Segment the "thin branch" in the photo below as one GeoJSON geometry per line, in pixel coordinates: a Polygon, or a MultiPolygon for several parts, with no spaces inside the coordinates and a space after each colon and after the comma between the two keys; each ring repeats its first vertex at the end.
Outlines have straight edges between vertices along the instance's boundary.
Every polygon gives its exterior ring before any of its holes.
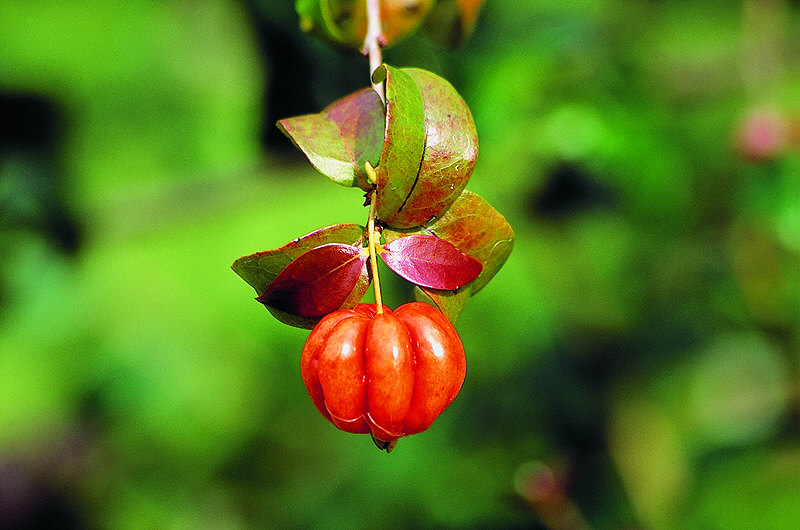
{"type": "MultiPolygon", "coordinates": [[[[361,52],[369,58],[370,72],[370,80],[375,70],[382,64],[382,55],[381,48],[385,43],[385,38],[383,34],[380,13],[380,0],[366,0],[368,23],[367,31],[364,44],[361,52]]],[[[371,85],[385,103],[385,96],[383,83],[375,84],[371,85]]]]}
{"type": "MultiPolygon", "coordinates": [[[[382,57],[381,46],[385,44],[385,39],[383,35],[380,16],[380,0],[366,0],[368,23],[367,32],[362,52],[369,57],[370,77],[370,82],[375,71],[382,64],[382,57]]],[[[375,225],[377,194],[374,187],[370,199],[370,204],[368,222],[368,228],[370,262],[375,298],[377,314],[383,314],[383,308],[376,253],[376,233],[375,225]]],[[[372,186],[377,187],[377,177],[374,170],[369,162],[365,162],[365,169],[372,186]]],[[[384,83],[372,84],[373,88],[385,104],[384,83]]],[[[391,450],[393,445],[385,450],[391,450]]]]}
{"type": "Polygon", "coordinates": [[[381,292],[376,252],[379,234],[376,239],[376,229],[375,225],[377,198],[377,193],[375,187],[377,184],[377,176],[375,170],[368,161],[365,161],[365,169],[369,181],[372,185],[373,189],[370,195],[368,221],[367,227],[368,233],[369,260],[371,269],[376,305],[376,310],[378,314],[383,314],[383,305],[381,292]]]}
{"type": "Polygon", "coordinates": [[[383,304],[382,300],[376,252],[377,241],[375,223],[375,208],[377,200],[375,191],[373,191],[371,197],[368,224],[368,242],[369,258],[372,275],[377,314],[383,314],[383,304]]]}

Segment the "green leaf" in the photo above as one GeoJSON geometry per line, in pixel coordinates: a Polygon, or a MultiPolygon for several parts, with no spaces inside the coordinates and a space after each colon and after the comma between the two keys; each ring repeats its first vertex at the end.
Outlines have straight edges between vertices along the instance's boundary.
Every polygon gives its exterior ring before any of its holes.
{"type": "Polygon", "coordinates": [[[232,265],[232,270],[254,288],[257,294],[261,295],[286,266],[298,257],[313,248],[329,243],[340,243],[352,245],[360,245],[366,240],[365,227],[355,224],[337,224],[313,231],[277,249],[259,252],[237,259],[232,265]]]}
{"type": "Polygon", "coordinates": [[[351,187],[360,187],[365,190],[369,189],[363,162],[368,161],[374,166],[378,164],[384,141],[385,118],[383,105],[378,95],[370,88],[364,88],[336,101],[324,109],[321,113],[304,115],[280,120],[277,125],[308,158],[314,167],[321,173],[338,184],[351,187]]]}
{"type": "Polygon", "coordinates": [[[431,40],[442,45],[454,48],[463,44],[471,33],[484,0],[438,0],[423,26],[425,32],[431,40]]]}
{"type": "Polygon", "coordinates": [[[299,16],[299,25],[302,31],[307,32],[314,32],[320,34],[320,36],[329,40],[333,40],[333,35],[327,29],[321,10],[320,0],[296,0],[295,5],[295,9],[299,16]]]}
{"type": "Polygon", "coordinates": [[[382,64],[373,75],[374,82],[386,81],[387,102],[385,108],[374,90],[365,88],[335,102],[320,113],[279,120],[278,126],[306,155],[316,169],[338,184],[370,190],[370,185],[364,167],[365,161],[377,169],[377,216],[387,225],[398,228],[409,228],[422,225],[448,208],[468,183],[478,155],[477,132],[469,109],[452,85],[437,75],[421,69],[398,69],[382,64]]]}
{"type": "Polygon", "coordinates": [[[436,307],[454,324],[469,300],[470,296],[465,296],[462,290],[455,291],[449,290],[442,290],[438,291],[415,286],[412,295],[414,300],[421,302],[428,303],[436,307]]]}
{"type": "Polygon", "coordinates": [[[452,243],[463,252],[481,262],[483,269],[480,275],[470,284],[471,294],[475,294],[481,290],[499,270],[508,258],[513,248],[514,240],[514,231],[505,218],[478,194],[465,190],[442,217],[425,226],[430,232],[452,243]]]}
{"type": "Polygon", "coordinates": [[[319,0],[324,20],[328,30],[337,42],[357,50],[363,45],[367,30],[367,13],[365,0],[319,0]]]}
{"type": "Polygon", "coordinates": [[[441,214],[457,199],[468,182],[478,157],[478,138],[474,121],[467,105],[452,85],[439,76],[423,69],[409,68],[403,70],[415,81],[422,96],[425,128],[425,146],[417,180],[402,209],[390,222],[391,226],[404,227],[418,226],[441,214]]]}
{"type": "Polygon", "coordinates": [[[505,218],[477,194],[464,190],[459,197],[445,213],[438,219],[414,230],[406,231],[399,231],[388,228],[382,232],[388,244],[396,239],[414,234],[426,234],[435,235],[451,243],[464,253],[478,260],[483,266],[482,272],[470,283],[455,291],[445,291],[426,288],[420,288],[450,320],[454,322],[470,297],[480,291],[500,269],[512,251],[515,233],[505,218]]]}
{"type": "Polygon", "coordinates": [[[384,64],[374,71],[373,81],[379,83],[386,79],[386,126],[384,143],[377,169],[377,202],[376,207],[378,217],[390,224],[404,205],[416,182],[425,144],[425,134],[422,96],[413,78],[403,71],[384,64]]]}
{"type": "Polygon", "coordinates": [[[442,78],[428,71],[413,68],[400,70],[384,65],[376,71],[374,80],[379,82],[387,75],[387,116],[385,142],[378,169],[377,202],[378,217],[388,226],[404,229],[422,225],[448,208],[466,186],[477,159],[478,151],[477,131],[469,109],[452,85],[442,78]],[[423,131],[420,140],[420,123],[423,131]]]}

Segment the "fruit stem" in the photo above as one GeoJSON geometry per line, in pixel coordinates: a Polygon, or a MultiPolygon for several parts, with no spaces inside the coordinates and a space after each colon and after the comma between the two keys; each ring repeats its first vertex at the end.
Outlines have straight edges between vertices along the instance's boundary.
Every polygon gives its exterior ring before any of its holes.
{"type": "Polygon", "coordinates": [[[389,453],[394,449],[397,443],[397,440],[388,441],[381,440],[375,437],[373,433],[372,438],[375,445],[381,450],[383,450],[389,453]]]}
{"type": "MultiPolygon", "coordinates": [[[[370,80],[375,70],[382,64],[382,57],[381,48],[385,43],[385,38],[382,32],[382,28],[380,14],[380,0],[366,0],[368,24],[365,40],[361,52],[369,58],[370,72],[370,80]]],[[[383,83],[376,84],[372,83],[372,87],[385,104],[385,97],[383,83]]]]}
{"type": "Polygon", "coordinates": [[[370,195],[369,211],[367,227],[368,233],[368,242],[369,258],[373,282],[377,314],[383,314],[383,307],[379,277],[377,259],[376,247],[378,243],[376,239],[376,230],[375,226],[377,195],[376,189],[377,177],[374,169],[367,160],[365,167],[369,181],[373,184],[373,189],[370,195]]]}

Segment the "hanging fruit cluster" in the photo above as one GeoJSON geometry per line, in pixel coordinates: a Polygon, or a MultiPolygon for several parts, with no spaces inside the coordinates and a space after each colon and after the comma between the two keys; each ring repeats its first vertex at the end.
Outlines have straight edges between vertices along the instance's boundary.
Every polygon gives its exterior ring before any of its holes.
{"type": "MultiPolygon", "coordinates": [[[[334,426],[352,433],[370,433],[378,446],[390,450],[397,438],[425,430],[457,395],[465,376],[464,350],[453,324],[469,298],[482,289],[508,259],[515,235],[506,220],[477,194],[465,190],[478,156],[477,132],[470,111],[456,90],[444,79],[423,69],[393,67],[382,63],[372,74],[372,82],[385,90],[385,99],[369,86],[335,102],[319,113],[283,119],[277,124],[319,172],[337,184],[365,191],[369,208],[367,225],[339,224],[318,229],[279,248],[240,257],[231,268],[257,291],[257,298],[281,323],[313,329],[304,347],[301,364],[302,378],[316,407],[334,426]],[[413,302],[391,311],[382,304],[376,258],[380,257],[393,272],[415,285],[413,302]],[[372,282],[375,289],[376,305],[359,304],[372,282]]],[[[297,3],[302,17],[309,6],[318,8],[323,20],[350,21],[363,43],[366,30],[359,25],[361,18],[332,16],[333,9],[353,9],[366,15],[365,1],[317,1],[297,3]]],[[[405,28],[390,33],[392,17],[383,26],[385,35],[398,36],[405,28]]],[[[353,45],[357,40],[348,33],[337,42],[353,45]]],[[[387,1],[382,6],[384,16],[398,2],[387,1]]],[[[340,26],[327,25],[330,34],[340,26]]]]}

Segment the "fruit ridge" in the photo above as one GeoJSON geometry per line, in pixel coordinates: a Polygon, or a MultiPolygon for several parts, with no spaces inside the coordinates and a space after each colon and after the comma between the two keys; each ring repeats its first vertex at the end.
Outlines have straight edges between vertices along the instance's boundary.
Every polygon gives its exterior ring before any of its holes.
{"type": "Polygon", "coordinates": [[[380,315],[375,304],[359,304],[353,308],[335,311],[325,316],[312,331],[305,344],[301,360],[302,379],[317,409],[338,428],[347,432],[370,434],[378,441],[391,442],[401,437],[425,431],[450,404],[459,392],[466,373],[466,363],[462,342],[449,320],[433,306],[413,301],[393,311],[384,305],[380,315]]]}

